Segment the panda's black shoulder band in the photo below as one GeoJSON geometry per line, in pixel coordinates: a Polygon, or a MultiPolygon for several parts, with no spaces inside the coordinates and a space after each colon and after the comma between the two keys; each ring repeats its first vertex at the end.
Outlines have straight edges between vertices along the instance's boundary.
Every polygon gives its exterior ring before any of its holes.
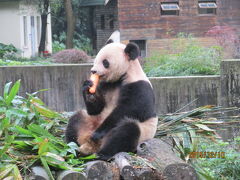
{"type": "Polygon", "coordinates": [[[129,60],[134,60],[139,57],[140,52],[139,48],[137,44],[131,42],[130,44],[129,42],[124,50],[125,53],[129,56],[129,60]]]}

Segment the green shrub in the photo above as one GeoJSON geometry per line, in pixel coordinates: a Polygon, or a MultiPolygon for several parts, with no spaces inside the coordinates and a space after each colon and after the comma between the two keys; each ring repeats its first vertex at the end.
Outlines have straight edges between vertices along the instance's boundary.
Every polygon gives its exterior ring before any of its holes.
{"type": "Polygon", "coordinates": [[[21,51],[19,50],[11,44],[10,45],[6,45],[2,43],[0,43],[0,58],[1,58],[7,53],[12,52],[16,52],[14,53],[21,51]]]}
{"type": "MultiPolygon", "coordinates": [[[[81,171],[83,162],[77,155],[76,151],[79,147],[73,142],[67,144],[64,142],[62,126],[66,126],[67,120],[60,114],[49,109],[37,96],[37,94],[44,90],[39,91],[31,94],[26,93],[26,98],[17,95],[21,85],[21,81],[19,80],[12,85],[12,81],[6,84],[3,89],[3,96],[0,95],[0,179],[24,179],[20,176],[22,175],[26,177],[27,172],[30,167],[39,165],[44,167],[48,175],[50,180],[56,179],[51,171],[52,170],[64,170],[68,169],[74,171],[81,171]]],[[[91,156],[90,158],[95,158],[95,156],[91,156]]]]}
{"type": "Polygon", "coordinates": [[[58,41],[53,41],[52,46],[53,53],[56,53],[65,49],[66,49],[66,48],[65,44],[58,41]]]}
{"type": "MultiPolygon", "coordinates": [[[[74,49],[78,49],[88,53],[89,54],[93,53],[92,52],[92,49],[90,39],[83,35],[78,34],[80,33],[75,32],[74,35],[73,43],[74,49]]],[[[63,50],[66,49],[65,43],[66,39],[66,33],[64,32],[60,33],[59,37],[55,33],[53,36],[53,53],[55,53],[63,50]]]]}
{"type": "Polygon", "coordinates": [[[202,142],[199,146],[198,152],[225,152],[225,158],[201,158],[197,159],[197,163],[204,171],[209,173],[215,180],[223,180],[221,179],[228,180],[234,180],[239,178],[240,172],[240,154],[239,149],[236,148],[240,146],[239,136],[235,138],[233,143],[231,143],[231,144],[227,142],[219,141],[216,143],[205,141],[200,141],[202,142]]]}
{"type": "Polygon", "coordinates": [[[0,66],[13,66],[28,65],[48,65],[53,63],[51,62],[47,59],[44,60],[42,59],[35,60],[29,59],[26,61],[22,61],[10,60],[0,59],[0,66]]]}
{"type": "Polygon", "coordinates": [[[171,48],[175,54],[165,54],[155,53],[150,57],[145,59],[144,70],[148,76],[175,76],[196,75],[212,75],[219,74],[220,67],[220,63],[222,58],[221,47],[213,46],[208,48],[200,46],[191,36],[186,38],[180,38],[174,42],[171,48]]]}

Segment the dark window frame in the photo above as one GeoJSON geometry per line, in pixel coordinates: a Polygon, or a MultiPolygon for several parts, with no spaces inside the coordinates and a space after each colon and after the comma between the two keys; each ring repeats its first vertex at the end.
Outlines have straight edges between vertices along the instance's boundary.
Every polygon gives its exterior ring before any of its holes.
{"type": "Polygon", "coordinates": [[[101,15],[100,18],[100,25],[102,30],[106,29],[105,28],[105,15],[101,15]]]}
{"type": "Polygon", "coordinates": [[[217,9],[218,7],[216,1],[210,0],[206,1],[200,0],[198,2],[198,13],[200,16],[204,16],[208,15],[206,16],[216,15],[217,13],[217,9]]]}
{"type": "Polygon", "coordinates": [[[180,9],[178,1],[174,1],[170,2],[162,2],[160,6],[160,12],[161,16],[179,16],[180,9]],[[165,6],[167,7],[164,7],[165,6]]]}
{"type": "Polygon", "coordinates": [[[134,39],[136,40],[131,40],[128,42],[132,42],[138,45],[140,50],[140,56],[144,58],[145,57],[147,56],[147,40],[143,39],[134,39]]]}

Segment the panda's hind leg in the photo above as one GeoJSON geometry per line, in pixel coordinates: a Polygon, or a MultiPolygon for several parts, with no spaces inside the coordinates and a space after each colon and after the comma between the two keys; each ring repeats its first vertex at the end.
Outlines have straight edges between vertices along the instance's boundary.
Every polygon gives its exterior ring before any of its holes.
{"type": "Polygon", "coordinates": [[[99,152],[97,153],[99,157],[99,159],[106,160],[110,159],[113,156],[117,153],[122,152],[135,152],[137,147],[140,136],[140,129],[138,125],[135,121],[130,121],[126,118],[127,120],[120,124],[109,132],[105,138],[104,138],[102,146],[99,152]]]}
{"type": "Polygon", "coordinates": [[[78,140],[78,136],[80,125],[82,124],[83,120],[82,114],[80,110],[79,112],[75,113],[72,117],[70,117],[65,133],[66,142],[68,143],[70,142],[74,142],[78,144],[79,145],[80,145],[77,140],[78,140]]]}
{"type": "Polygon", "coordinates": [[[66,140],[67,143],[72,142],[74,142],[80,146],[79,149],[80,156],[81,155],[88,155],[94,153],[96,153],[99,149],[101,142],[96,143],[96,142],[91,141],[90,138],[92,134],[98,125],[98,118],[87,114],[86,110],[81,110],[72,116],[69,120],[68,125],[65,132],[66,140]]]}

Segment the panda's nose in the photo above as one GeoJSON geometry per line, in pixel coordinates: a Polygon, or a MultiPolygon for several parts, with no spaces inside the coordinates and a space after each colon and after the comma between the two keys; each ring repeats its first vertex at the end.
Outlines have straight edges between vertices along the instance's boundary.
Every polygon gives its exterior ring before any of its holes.
{"type": "Polygon", "coordinates": [[[94,74],[98,71],[92,70],[91,69],[91,73],[94,74]]]}

